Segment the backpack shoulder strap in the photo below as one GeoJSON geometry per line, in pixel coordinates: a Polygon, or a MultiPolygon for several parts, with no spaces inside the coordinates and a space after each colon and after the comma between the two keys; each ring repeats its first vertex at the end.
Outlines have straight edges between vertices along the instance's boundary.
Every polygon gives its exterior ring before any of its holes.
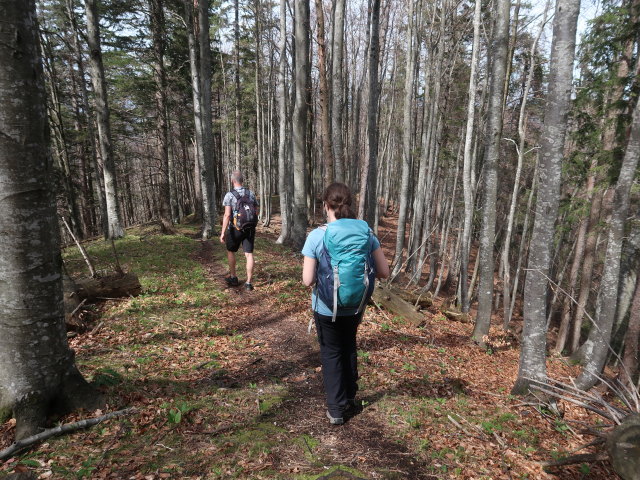
{"type": "Polygon", "coordinates": [[[240,196],[238,192],[234,189],[229,193],[233,193],[232,194],[236,199],[240,199],[240,196]]]}

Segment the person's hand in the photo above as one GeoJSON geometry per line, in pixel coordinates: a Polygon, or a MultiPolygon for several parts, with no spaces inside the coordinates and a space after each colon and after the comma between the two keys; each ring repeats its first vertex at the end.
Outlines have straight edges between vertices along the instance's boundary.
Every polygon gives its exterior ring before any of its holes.
{"type": "Polygon", "coordinates": [[[220,241],[221,243],[225,243],[225,232],[223,231],[220,236],[220,241]]]}

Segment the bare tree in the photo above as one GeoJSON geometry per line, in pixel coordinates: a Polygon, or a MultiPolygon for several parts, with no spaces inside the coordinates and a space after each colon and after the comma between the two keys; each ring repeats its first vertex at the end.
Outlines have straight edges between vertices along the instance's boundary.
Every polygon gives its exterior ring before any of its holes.
{"type": "Polygon", "coordinates": [[[379,67],[380,43],[379,27],[380,19],[380,0],[372,0],[369,18],[370,30],[369,65],[369,93],[367,117],[368,153],[362,168],[360,194],[359,217],[367,221],[369,225],[374,226],[378,206],[377,195],[378,165],[378,107],[380,91],[378,65],[379,67]]]}
{"type": "Polygon", "coordinates": [[[165,230],[170,230],[173,221],[177,221],[177,205],[175,195],[175,179],[172,161],[170,165],[169,152],[167,92],[166,70],[164,62],[165,40],[165,20],[162,0],[149,0],[150,22],[153,43],[154,63],[153,67],[156,86],[157,127],[161,159],[160,172],[161,176],[160,183],[160,220],[165,230]]]}
{"type": "Polygon", "coordinates": [[[3,28],[13,33],[5,36],[0,48],[0,62],[3,67],[0,76],[0,182],[2,189],[0,200],[0,242],[3,254],[0,258],[0,353],[0,421],[5,421],[12,413],[16,420],[16,440],[36,434],[44,427],[49,413],[55,408],[63,412],[79,408],[98,408],[103,402],[78,371],[75,365],[73,352],[68,347],[63,311],[61,261],[54,195],[52,184],[53,167],[49,151],[45,94],[42,65],[38,47],[35,0],[3,3],[3,28]]]}
{"type": "Polygon", "coordinates": [[[309,0],[295,0],[294,22],[295,28],[294,42],[295,50],[295,70],[294,74],[295,88],[295,102],[292,120],[293,126],[293,171],[294,181],[293,204],[293,225],[291,243],[297,249],[302,249],[306,235],[307,223],[307,193],[306,189],[307,161],[307,129],[308,115],[307,93],[310,85],[309,70],[309,54],[310,42],[309,19],[310,15],[309,0]]]}
{"type": "Polygon", "coordinates": [[[202,161],[205,166],[204,170],[206,174],[205,183],[207,190],[207,198],[209,202],[208,215],[203,224],[203,238],[208,238],[213,235],[217,221],[217,198],[214,185],[215,166],[213,156],[213,143],[211,97],[211,78],[212,74],[211,57],[210,37],[209,6],[210,0],[197,0],[198,10],[197,15],[198,29],[199,59],[202,133],[202,161]]]}
{"type": "Polygon", "coordinates": [[[321,0],[315,0],[315,7],[317,19],[318,66],[320,106],[321,130],[322,154],[325,166],[324,177],[324,182],[326,186],[333,182],[334,174],[333,170],[334,168],[331,133],[330,100],[330,95],[327,68],[327,60],[325,27],[323,1],[321,0]]]}
{"type": "MultiPolygon", "coordinates": [[[[334,177],[337,182],[345,182],[345,176],[344,145],[343,138],[344,76],[343,54],[344,50],[344,32],[345,0],[335,0],[333,7],[332,44],[331,54],[332,58],[332,123],[331,121],[333,154],[335,173],[334,177]]],[[[299,61],[298,56],[295,61],[299,61]]]]}
{"type": "Polygon", "coordinates": [[[614,202],[609,224],[609,230],[604,267],[596,304],[596,311],[595,322],[584,347],[586,354],[586,363],[582,372],[576,381],[576,387],[586,390],[597,383],[609,352],[609,343],[617,306],[621,252],[624,233],[625,222],[629,208],[630,191],[633,184],[640,155],[640,102],[636,102],[632,120],[631,129],[615,191],[614,202]]]}
{"type": "Polygon", "coordinates": [[[476,0],[475,4],[473,24],[474,30],[468,94],[467,119],[464,147],[463,172],[464,216],[462,238],[461,242],[460,274],[459,278],[461,311],[468,314],[469,308],[468,281],[468,266],[474,203],[471,173],[472,165],[472,148],[476,102],[477,80],[476,72],[478,61],[478,53],[480,38],[481,10],[481,0],[476,0]]]}
{"type": "Polygon", "coordinates": [[[482,209],[482,223],[478,256],[479,265],[478,310],[472,338],[481,345],[485,345],[485,338],[489,331],[491,319],[493,299],[495,230],[496,220],[496,205],[498,178],[498,160],[500,153],[500,144],[502,135],[503,115],[503,106],[506,66],[508,56],[510,0],[497,0],[496,5],[496,17],[491,50],[492,54],[491,65],[488,116],[486,133],[487,141],[484,158],[484,199],[482,209]]]}
{"type": "Polygon", "coordinates": [[[546,313],[548,278],[551,259],[551,251],[560,194],[561,172],[568,116],[570,105],[577,20],[580,8],[580,0],[559,0],[556,6],[550,64],[548,101],[546,105],[539,154],[538,179],[539,186],[536,200],[535,215],[525,283],[524,304],[524,321],[518,378],[512,390],[514,394],[526,394],[532,382],[546,382],[546,313]]]}
{"type": "Polygon", "coordinates": [[[96,119],[103,169],[107,220],[106,225],[105,238],[115,239],[124,236],[120,213],[115,162],[113,157],[109,107],[100,40],[100,31],[96,0],[85,0],[85,6],[87,22],[87,37],[90,53],[90,62],[91,78],[95,97],[96,119]]]}
{"type": "Polygon", "coordinates": [[[203,118],[203,101],[201,90],[202,84],[198,50],[198,45],[194,31],[196,27],[193,8],[193,0],[184,0],[185,12],[184,20],[187,31],[190,65],[195,132],[196,180],[201,201],[198,209],[202,216],[202,238],[207,239],[213,235],[213,220],[212,203],[209,177],[211,175],[204,151],[205,142],[204,137],[205,124],[203,118]]]}
{"type": "Polygon", "coordinates": [[[501,262],[503,270],[503,328],[507,329],[511,316],[511,303],[510,290],[511,280],[510,255],[511,239],[515,218],[516,208],[518,200],[521,174],[525,155],[529,152],[525,152],[526,128],[525,120],[529,93],[535,70],[535,54],[538,42],[544,30],[547,20],[547,15],[551,0],[547,0],[544,11],[542,20],[539,31],[531,45],[529,53],[530,62],[523,92],[518,121],[518,135],[519,141],[516,145],[517,161],[516,171],[507,221],[505,236],[503,243],[502,256],[501,262]]]}
{"type": "Polygon", "coordinates": [[[395,252],[393,263],[394,267],[392,277],[396,276],[402,267],[402,261],[405,238],[407,216],[409,204],[409,183],[412,166],[412,130],[413,119],[412,112],[415,84],[416,56],[418,49],[418,39],[415,34],[414,1],[408,0],[408,25],[406,37],[407,46],[404,91],[402,150],[402,170],[401,174],[399,210],[395,252]]]}
{"type": "Polygon", "coordinates": [[[287,125],[288,121],[287,108],[286,69],[287,64],[286,57],[286,0],[280,0],[280,35],[278,45],[279,54],[278,77],[278,87],[279,133],[278,158],[278,165],[279,177],[278,186],[280,201],[281,225],[281,233],[276,243],[288,243],[291,233],[291,195],[290,182],[288,182],[289,172],[288,158],[289,154],[287,147],[290,143],[287,133],[287,125]]]}

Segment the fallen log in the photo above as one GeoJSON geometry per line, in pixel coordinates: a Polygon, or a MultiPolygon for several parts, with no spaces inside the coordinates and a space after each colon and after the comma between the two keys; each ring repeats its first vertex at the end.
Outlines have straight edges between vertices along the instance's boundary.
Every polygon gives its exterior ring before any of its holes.
{"type": "Polygon", "coordinates": [[[385,287],[386,288],[413,306],[420,309],[426,309],[432,306],[432,300],[430,292],[420,295],[404,289],[392,286],[385,287]]]}
{"type": "Polygon", "coordinates": [[[80,303],[80,299],[78,298],[77,291],[78,288],[76,284],[67,274],[63,272],[63,292],[65,315],[65,319],[67,324],[69,324],[80,303]]]}
{"type": "Polygon", "coordinates": [[[118,273],[98,278],[83,278],[76,280],[78,297],[81,299],[114,298],[126,297],[139,295],[142,290],[138,277],[133,273],[118,273]]]}
{"type": "Polygon", "coordinates": [[[378,285],[374,290],[372,300],[394,315],[400,316],[414,326],[420,326],[426,322],[426,317],[413,306],[392,290],[378,285]]]}
{"type": "Polygon", "coordinates": [[[468,323],[470,322],[470,318],[468,314],[460,312],[455,310],[449,309],[444,309],[446,310],[442,310],[442,312],[445,316],[451,320],[458,321],[464,323],[468,323]]]}

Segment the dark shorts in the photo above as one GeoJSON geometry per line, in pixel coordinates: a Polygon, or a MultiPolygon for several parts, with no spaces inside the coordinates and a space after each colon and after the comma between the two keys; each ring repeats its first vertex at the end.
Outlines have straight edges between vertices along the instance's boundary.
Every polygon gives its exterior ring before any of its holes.
{"type": "Polygon", "coordinates": [[[252,228],[240,231],[233,227],[227,229],[227,233],[225,237],[226,250],[233,252],[237,252],[241,244],[242,245],[244,253],[253,253],[255,237],[255,228],[252,228]]]}

